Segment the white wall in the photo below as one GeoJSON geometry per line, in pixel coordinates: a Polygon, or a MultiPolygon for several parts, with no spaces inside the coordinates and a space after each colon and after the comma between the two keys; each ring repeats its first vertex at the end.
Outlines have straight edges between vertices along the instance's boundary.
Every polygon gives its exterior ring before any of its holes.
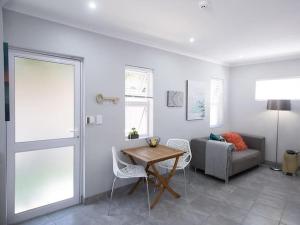
{"type": "Polygon", "coordinates": [[[0,4],[0,107],[0,160],[0,224],[5,224],[6,216],[6,208],[5,210],[6,204],[5,187],[6,181],[6,143],[6,138],[5,134],[6,130],[5,127],[4,106],[4,93],[3,64],[3,25],[2,14],[2,10],[1,1],[0,4]]]}
{"type": "MultiPolygon", "coordinates": [[[[230,110],[230,127],[232,130],[262,135],[266,137],[266,159],[269,161],[275,161],[276,139],[276,112],[266,110],[266,101],[255,101],[255,84],[256,80],[263,79],[282,78],[300,76],[300,59],[294,60],[243,66],[231,68],[230,73],[230,102],[229,106],[230,110]]],[[[279,156],[281,162],[283,153],[287,149],[295,149],[300,151],[299,130],[300,132],[300,101],[292,101],[292,112],[281,112],[280,117],[279,144],[279,156]]]]}
{"type": "MultiPolygon", "coordinates": [[[[124,141],[124,65],[130,65],[150,68],[154,69],[154,134],[162,137],[162,143],[171,137],[188,138],[198,137],[206,135],[210,132],[208,116],[204,121],[185,121],[185,108],[166,108],[166,90],[172,90],[185,91],[186,79],[205,81],[209,89],[209,77],[218,77],[225,78],[227,88],[227,81],[228,69],[222,66],[182,56],[120,40],[80,30],[20,14],[4,10],[4,39],[11,45],[31,49],[84,57],[84,67],[86,111],[86,115],[102,114],[104,119],[103,125],[98,127],[87,127],[85,138],[85,193],[88,197],[110,189],[112,178],[111,146],[114,145],[120,148],[138,143],[124,141]],[[118,105],[105,104],[97,105],[94,98],[98,92],[108,96],[119,96],[121,100],[118,105]]],[[[223,128],[226,129],[227,123],[223,128]]],[[[226,112],[225,121],[227,117],[226,112]]]]}

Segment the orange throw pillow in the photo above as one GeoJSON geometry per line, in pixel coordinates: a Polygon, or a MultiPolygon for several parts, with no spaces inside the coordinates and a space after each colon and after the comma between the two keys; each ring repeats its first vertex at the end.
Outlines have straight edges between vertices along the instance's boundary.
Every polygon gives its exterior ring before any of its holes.
{"type": "Polygon", "coordinates": [[[234,144],[236,150],[238,151],[242,151],[248,148],[241,136],[239,134],[232,132],[227,132],[229,133],[225,133],[222,135],[227,142],[234,144]]]}

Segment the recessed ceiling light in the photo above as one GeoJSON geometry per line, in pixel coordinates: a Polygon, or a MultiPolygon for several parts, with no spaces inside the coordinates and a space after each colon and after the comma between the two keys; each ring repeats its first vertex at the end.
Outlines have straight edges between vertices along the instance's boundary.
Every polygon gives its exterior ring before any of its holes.
{"type": "Polygon", "coordinates": [[[195,42],[195,38],[193,37],[192,36],[189,40],[190,43],[194,43],[195,42]]]}
{"type": "Polygon", "coordinates": [[[88,3],[89,8],[92,9],[96,9],[97,7],[96,3],[92,1],[88,3]]]}
{"type": "Polygon", "coordinates": [[[208,7],[208,1],[206,0],[200,0],[199,3],[198,2],[200,8],[203,9],[208,7]]]}

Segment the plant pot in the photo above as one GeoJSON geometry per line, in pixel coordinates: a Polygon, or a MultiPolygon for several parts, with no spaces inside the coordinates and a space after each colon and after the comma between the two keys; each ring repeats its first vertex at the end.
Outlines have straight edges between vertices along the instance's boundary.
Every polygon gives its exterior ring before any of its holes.
{"type": "Polygon", "coordinates": [[[139,138],[139,134],[132,134],[130,135],[129,133],[128,138],[129,139],[138,139],[139,138]]]}

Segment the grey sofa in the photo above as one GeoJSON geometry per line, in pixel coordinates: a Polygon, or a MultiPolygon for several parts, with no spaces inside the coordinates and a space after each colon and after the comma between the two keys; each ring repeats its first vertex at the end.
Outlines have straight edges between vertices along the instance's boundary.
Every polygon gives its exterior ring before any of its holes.
{"type": "MultiPolygon", "coordinates": [[[[231,152],[229,170],[229,176],[232,176],[253,167],[257,166],[265,161],[265,138],[261,136],[250,135],[246,134],[240,134],[245,142],[249,149],[239,152],[235,151],[231,152]]],[[[197,138],[191,140],[191,149],[193,157],[192,158],[191,164],[194,168],[199,169],[205,171],[205,166],[206,144],[209,138],[197,138]]],[[[227,144],[229,143],[224,143],[224,149],[227,144]]]]}

